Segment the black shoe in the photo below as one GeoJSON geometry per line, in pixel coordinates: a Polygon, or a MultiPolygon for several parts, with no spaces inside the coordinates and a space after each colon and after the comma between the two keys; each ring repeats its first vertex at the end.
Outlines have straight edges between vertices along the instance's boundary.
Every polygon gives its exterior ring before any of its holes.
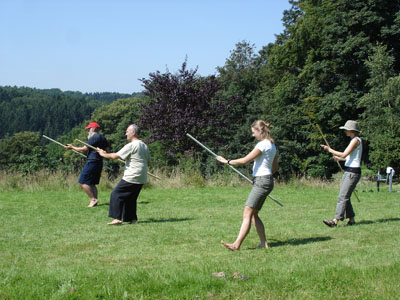
{"type": "Polygon", "coordinates": [[[328,226],[331,227],[335,227],[338,225],[332,220],[323,220],[323,223],[328,226]]]}
{"type": "Polygon", "coordinates": [[[354,221],[349,221],[343,226],[351,226],[356,224],[356,222],[354,221]]]}

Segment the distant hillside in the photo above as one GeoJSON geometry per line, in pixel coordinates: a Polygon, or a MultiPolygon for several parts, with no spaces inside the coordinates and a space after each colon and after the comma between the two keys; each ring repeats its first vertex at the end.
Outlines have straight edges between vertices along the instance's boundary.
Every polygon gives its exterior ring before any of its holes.
{"type": "Polygon", "coordinates": [[[124,94],[120,93],[112,92],[106,92],[84,93],[72,91],[65,91],[64,94],[69,95],[77,97],[83,97],[86,99],[93,99],[102,102],[110,103],[118,99],[130,98],[133,97],[138,98],[143,97],[143,94],[141,93],[124,94]]]}
{"type": "Polygon", "coordinates": [[[105,93],[85,93],[68,91],[64,92],[58,89],[40,89],[21,87],[0,86],[0,139],[11,136],[17,132],[28,131],[37,131],[43,134],[55,137],[64,134],[83,121],[90,119],[91,113],[97,108],[105,104],[111,103],[117,99],[133,97],[141,97],[140,93],[130,94],[124,94],[104,92],[105,93]]]}

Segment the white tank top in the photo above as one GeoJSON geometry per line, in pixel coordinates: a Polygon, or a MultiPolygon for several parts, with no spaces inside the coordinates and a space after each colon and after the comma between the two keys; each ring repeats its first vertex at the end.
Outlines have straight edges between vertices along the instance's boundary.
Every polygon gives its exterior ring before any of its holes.
{"type": "Polygon", "coordinates": [[[359,137],[355,137],[359,142],[360,143],[358,147],[351,152],[346,158],[345,165],[347,167],[357,168],[361,166],[362,147],[362,141],[359,137]]]}
{"type": "Polygon", "coordinates": [[[261,155],[260,155],[254,160],[253,169],[253,176],[260,176],[271,175],[272,173],[272,167],[273,161],[277,151],[275,145],[270,142],[269,140],[265,139],[265,140],[258,142],[258,144],[254,147],[257,149],[261,151],[261,155]]]}

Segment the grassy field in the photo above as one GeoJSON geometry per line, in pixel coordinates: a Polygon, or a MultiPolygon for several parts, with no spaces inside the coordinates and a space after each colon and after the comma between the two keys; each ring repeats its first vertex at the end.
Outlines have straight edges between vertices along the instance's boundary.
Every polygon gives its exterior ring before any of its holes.
{"type": "Polygon", "coordinates": [[[244,201],[251,187],[217,187],[169,189],[145,188],[139,198],[138,210],[139,224],[116,226],[107,226],[108,198],[111,190],[105,189],[100,192],[100,205],[92,209],[86,208],[88,201],[83,192],[76,189],[31,191],[1,191],[0,196],[0,299],[400,299],[400,193],[389,193],[385,186],[379,194],[372,187],[360,185],[358,193],[362,203],[354,201],[357,226],[328,228],[320,221],[333,217],[338,189],[336,185],[307,186],[293,183],[289,185],[277,185],[272,195],[286,205],[282,208],[268,199],[260,215],[266,227],[270,249],[252,249],[259,243],[254,227],[238,252],[230,252],[219,243],[221,239],[230,242],[235,239],[240,225],[244,201]],[[211,273],[225,271],[227,278],[214,278],[211,273]],[[236,271],[249,279],[231,278],[236,271]]]}

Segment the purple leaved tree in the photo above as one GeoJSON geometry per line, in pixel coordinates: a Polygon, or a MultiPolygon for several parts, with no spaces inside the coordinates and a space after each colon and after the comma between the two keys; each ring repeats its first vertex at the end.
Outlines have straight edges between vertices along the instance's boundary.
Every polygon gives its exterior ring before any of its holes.
{"type": "Polygon", "coordinates": [[[198,69],[188,70],[186,59],[180,70],[175,74],[168,72],[162,74],[158,71],[154,73],[150,73],[148,79],[141,79],[145,89],[144,94],[152,100],[143,105],[140,121],[141,126],[149,130],[151,134],[149,142],[159,141],[168,151],[168,156],[173,157],[177,154],[192,150],[195,146],[192,141],[186,137],[186,133],[189,133],[206,143],[216,147],[222,144],[226,138],[227,123],[229,118],[229,109],[236,99],[224,99],[222,95],[222,89],[218,79],[214,76],[202,77],[196,74],[198,69]]]}

